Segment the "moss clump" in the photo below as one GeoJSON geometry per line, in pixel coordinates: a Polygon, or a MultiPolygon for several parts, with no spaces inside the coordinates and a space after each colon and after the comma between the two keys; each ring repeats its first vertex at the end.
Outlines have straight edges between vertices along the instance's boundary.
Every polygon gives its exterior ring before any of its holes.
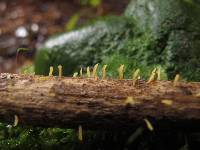
{"type": "Polygon", "coordinates": [[[160,60],[161,63],[165,63],[166,68],[169,78],[174,77],[176,73],[181,73],[182,77],[189,80],[193,80],[200,81],[200,75],[199,77],[200,69],[200,55],[199,51],[200,47],[200,16],[200,4],[198,1],[190,0],[169,0],[165,1],[159,0],[135,0],[130,4],[125,12],[125,16],[131,17],[133,19],[137,20],[137,26],[146,33],[148,30],[154,39],[156,46],[154,50],[149,49],[154,52],[156,57],[160,57],[161,54],[165,58],[160,60]]]}
{"type": "Polygon", "coordinates": [[[54,38],[47,42],[45,47],[39,51],[36,57],[35,66],[35,70],[37,74],[43,74],[47,75],[49,70],[49,66],[53,66],[57,68],[60,63],[63,67],[64,75],[68,75],[71,74],[82,65],[85,66],[94,64],[102,61],[102,57],[106,55],[111,54],[115,51],[119,51],[120,49],[124,47],[125,42],[134,34],[131,28],[133,26],[133,22],[128,20],[127,18],[121,17],[110,17],[104,21],[100,21],[95,24],[79,30],[78,31],[74,31],[65,36],[65,34],[60,37],[64,39],[63,40],[64,44],[54,46],[50,49],[52,43],[57,42],[59,43],[59,38],[54,38]]]}

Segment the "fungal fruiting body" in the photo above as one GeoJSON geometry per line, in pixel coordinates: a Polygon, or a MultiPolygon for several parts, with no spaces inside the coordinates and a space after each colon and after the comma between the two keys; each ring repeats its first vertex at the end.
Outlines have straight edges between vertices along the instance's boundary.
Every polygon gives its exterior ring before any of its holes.
{"type": "Polygon", "coordinates": [[[98,66],[98,64],[96,64],[93,69],[92,77],[97,78],[98,78],[97,72],[98,66]]]}
{"type": "Polygon", "coordinates": [[[59,76],[61,79],[62,75],[62,66],[60,65],[59,64],[58,69],[59,76]]]}
{"type": "Polygon", "coordinates": [[[135,86],[136,82],[137,81],[139,77],[140,69],[137,69],[133,74],[133,86],[135,86]]]}
{"type": "Polygon", "coordinates": [[[161,80],[161,68],[159,67],[157,71],[157,80],[161,80]]]}
{"type": "Polygon", "coordinates": [[[155,68],[152,72],[148,81],[146,82],[149,83],[150,83],[155,80],[156,76],[157,68],[155,68]]]}
{"type": "Polygon", "coordinates": [[[90,67],[87,67],[87,77],[89,78],[91,75],[90,71],[90,67]]]}
{"type": "Polygon", "coordinates": [[[107,65],[104,65],[102,68],[102,79],[106,79],[106,71],[107,65]]]}
{"type": "Polygon", "coordinates": [[[198,93],[197,92],[196,97],[200,97],[200,93],[198,93]]]}
{"type": "Polygon", "coordinates": [[[130,96],[128,97],[127,98],[124,102],[125,105],[133,105],[134,104],[134,100],[133,97],[130,96]]]}
{"type": "Polygon", "coordinates": [[[78,138],[81,142],[83,139],[83,132],[82,127],[83,126],[79,125],[78,130],[78,138]]]}
{"type": "Polygon", "coordinates": [[[17,115],[14,115],[14,122],[13,126],[16,127],[18,125],[19,121],[19,119],[17,115]]]}
{"type": "Polygon", "coordinates": [[[37,80],[41,80],[42,81],[43,80],[44,81],[49,79],[49,77],[47,76],[43,76],[35,79],[37,80]]]}
{"type": "Polygon", "coordinates": [[[81,66],[80,73],[80,77],[84,76],[83,75],[83,70],[81,66]]]}
{"type": "Polygon", "coordinates": [[[151,131],[155,130],[154,129],[151,123],[148,119],[145,118],[144,120],[148,129],[151,131]]]}
{"type": "Polygon", "coordinates": [[[160,102],[162,103],[169,106],[172,105],[173,101],[171,100],[165,99],[160,102]]]}
{"type": "Polygon", "coordinates": [[[124,65],[122,65],[118,68],[119,78],[120,80],[124,78],[124,65]]]}
{"type": "Polygon", "coordinates": [[[73,77],[77,77],[78,76],[78,72],[75,72],[73,75],[73,77]]]}
{"type": "Polygon", "coordinates": [[[174,79],[173,85],[176,86],[177,86],[178,82],[180,79],[180,75],[178,74],[177,73],[174,79]]]}
{"type": "Polygon", "coordinates": [[[50,66],[49,75],[49,76],[53,76],[53,66],[50,66]]]}

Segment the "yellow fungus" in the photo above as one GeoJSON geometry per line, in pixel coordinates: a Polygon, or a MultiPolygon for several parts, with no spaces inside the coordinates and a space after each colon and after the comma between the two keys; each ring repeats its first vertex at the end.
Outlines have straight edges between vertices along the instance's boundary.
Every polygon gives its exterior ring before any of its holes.
{"type": "Polygon", "coordinates": [[[41,76],[43,77],[36,78],[36,80],[40,80],[40,81],[44,80],[44,81],[49,79],[49,77],[47,76],[41,76]]]}
{"type": "Polygon", "coordinates": [[[97,78],[99,76],[97,74],[98,64],[96,64],[93,69],[92,77],[97,78]]]}
{"type": "Polygon", "coordinates": [[[119,78],[119,79],[123,79],[124,77],[124,65],[122,65],[118,68],[119,78]]]}
{"type": "Polygon", "coordinates": [[[148,81],[146,82],[149,83],[155,80],[157,68],[155,68],[152,72],[150,77],[148,81]]]}
{"type": "Polygon", "coordinates": [[[50,66],[49,75],[50,76],[54,75],[53,74],[53,66],[50,66]]]}
{"type": "Polygon", "coordinates": [[[133,74],[133,86],[135,86],[136,81],[141,77],[139,75],[140,69],[137,69],[133,74]]]}
{"type": "Polygon", "coordinates": [[[19,121],[19,119],[17,115],[14,115],[14,122],[13,126],[16,127],[18,125],[19,121]]]}
{"type": "Polygon", "coordinates": [[[197,92],[196,97],[200,97],[200,93],[198,93],[197,92]]]}
{"type": "Polygon", "coordinates": [[[130,96],[128,97],[127,98],[124,102],[125,105],[133,105],[135,102],[133,98],[133,97],[130,96]]]}
{"type": "Polygon", "coordinates": [[[102,68],[102,79],[106,79],[106,71],[107,65],[104,65],[102,68]]]}
{"type": "Polygon", "coordinates": [[[78,130],[78,138],[81,142],[83,139],[83,132],[82,127],[83,126],[79,125],[78,130]]]}
{"type": "Polygon", "coordinates": [[[78,76],[78,72],[75,72],[73,75],[73,77],[77,77],[78,76]]]}
{"type": "Polygon", "coordinates": [[[177,86],[178,82],[180,79],[180,75],[178,74],[177,73],[174,79],[173,85],[176,86],[177,86]]]}
{"type": "Polygon", "coordinates": [[[50,92],[49,95],[51,97],[55,97],[56,95],[56,93],[54,93],[50,92]]]}
{"type": "Polygon", "coordinates": [[[62,65],[59,65],[58,68],[59,77],[61,78],[62,76],[62,65]]]}
{"type": "Polygon", "coordinates": [[[166,105],[170,105],[169,106],[173,104],[173,101],[171,100],[165,99],[160,102],[166,105]]]}
{"type": "Polygon", "coordinates": [[[80,77],[84,76],[83,75],[83,70],[81,66],[80,73],[80,77]]]}
{"type": "Polygon", "coordinates": [[[91,75],[90,71],[90,67],[87,67],[87,77],[89,78],[91,75]]]}
{"type": "Polygon", "coordinates": [[[157,71],[157,80],[161,80],[161,68],[159,67],[157,71]]]}
{"type": "Polygon", "coordinates": [[[154,129],[151,123],[148,119],[145,118],[144,120],[148,129],[151,131],[155,130],[154,129]]]}

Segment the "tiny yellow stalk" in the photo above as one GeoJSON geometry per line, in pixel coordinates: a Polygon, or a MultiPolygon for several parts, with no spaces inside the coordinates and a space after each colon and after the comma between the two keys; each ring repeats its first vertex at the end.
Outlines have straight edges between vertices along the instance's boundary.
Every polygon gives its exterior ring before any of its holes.
{"type": "Polygon", "coordinates": [[[62,65],[59,65],[58,68],[59,77],[61,78],[62,76],[62,65]]]}
{"type": "Polygon", "coordinates": [[[137,81],[139,77],[140,69],[137,69],[133,74],[133,86],[135,86],[136,82],[137,81]]]}
{"type": "Polygon", "coordinates": [[[133,105],[134,104],[134,100],[133,97],[130,96],[128,97],[127,98],[124,102],[125,105],[133,105]]]}
{"type": "Polygon", "coordinates": [[[200,93],[198,93],[197,92],[196,97],[200,97],[200,93]]]}
{"type": "Polygon", "coordinates": [[[50,66],[49,75],[49,76],[53,76],[53,66],[50,66]]]}
{"type": "Polygon", "coordinates": [[[173,85],[176,86],[177,86],[178,82],[180,79],[180,75],[178,74],[177,73],[174,79],[173,85]]]}
{"type": "Polygon", "coordinates": [[[155,130],[154,129],[151,123],[148,119],[145,118],[144,120],[146,124],[148,129],[151,131],[155,130]]]}
{"type": "Polygon", "coordinates": [[[157,80],[161,80],[161,68],[159,67],[157,71],[157,80]]]}
{"type": "Polygon", "coordinates": [[[83,141],[83,132],[82,127],[83,126],[79,125],[78,130],[78,139],[81,141],[83,141]]]}
{"type": "Polygon", "coordinates": [[[160,102],[162,103],[169,106],[173,104],[173,101],[168,99],[165,99],[160,102]]]}
{"type": "Polygon", "coordinates": [[[77,77],[78,76],[78,72],[75,72],[73,75],[73,77],[77,77]]]}
{"type": "Polygon", "coordinates": [[[17,115],[14,115],[14,122],[13,126],[16,127],[18,125],[19,121],[19,119],[17,115]]]}
{"type": "Polygon", "coordinates": [[[91,75],[90,71],[90,67],[87,67],[87,77],[89,78],[91,75]]]}
{"type": "Polygon", "coordinates": [[[97,78],[99,76],[97,74],[98,64],[96,64],[93,69],[92,77],[97,78]]]}
{"type": "Polygon", "coordinates": [[[80,77],[84,76],[83,75],[83,70],[81,66],[80,73],[80,77]]]}
{"type": "Polygon", "coordinates": [[[148,81],[146,82],[149,83],[150,83],[155,80],[156,74],[156,72],[157,68],[155,68],[152,72],[148,81]]]}
{"type": "Polygon", "coordinates": [[[102,79],[106,79],[106,71],[107,65],[104,65],[102,68],[102,79]]]}
{"type": "Polygon", "coordinates": [[[118,68],[119,78],[120,80],[124,78],[124,65],[122,65],[118,68]]]}

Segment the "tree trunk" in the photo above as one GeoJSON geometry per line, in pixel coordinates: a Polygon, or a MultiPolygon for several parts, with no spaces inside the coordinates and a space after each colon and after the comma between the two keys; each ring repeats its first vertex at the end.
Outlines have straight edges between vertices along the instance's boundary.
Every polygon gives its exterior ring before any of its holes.
{"type": "Polygon", "coordinates": [[[62,77],[64,78],[24,75],[8,74],[0,74],[0,120],[13,123],[15,114],[18,116],[20,125],[27,125],[49,127],[61,127],[76,128],[81,124],[83,128],[98,129],[129,129],[134,128],[139,125],[145,124],[144,120],[148,119],[154,127],[158,128],[166,126],[171,127],[185,127],[189,129],[188,127],[198,128],[200,124],[200,83],[191,83],[179,82],[176,86],[170,81],[154,81],[150,83],[141,80],[139,80],[134,87],[132,80],[105,80],[90,78],[74,78],[62,77]]]}

